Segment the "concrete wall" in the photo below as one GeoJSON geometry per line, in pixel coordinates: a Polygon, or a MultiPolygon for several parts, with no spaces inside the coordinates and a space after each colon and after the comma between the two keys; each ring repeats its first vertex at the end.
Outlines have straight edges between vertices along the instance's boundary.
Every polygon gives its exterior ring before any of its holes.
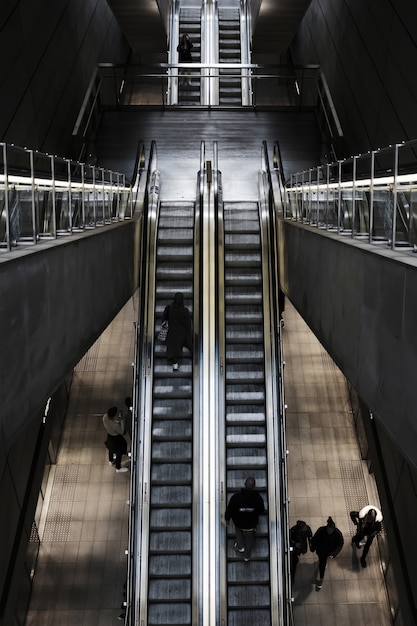
{"type": "Polygon", "coordinates": [[[417,81],[413,79],[417,62],[417,3],[406,0],[366,0],[312,0],[291,47],[293,62],[305,64],[314,63],[320,64],[326,76],[344,132],[349,156],[417,137],[417,81]]]}
{"type": "Polygon", "coordinates": [[[63,156],[70,156],[71,134],[88,85],[97,62],[125,62],[129,48],[116,20],[105,0],[5,0],[0,3],[0,56],[2,60],[0,72],[0,141],[63,156]]]}
{"type": "Polygon", "coordinates": [[[280,279],[283,290],[374,415],[378,422],[412,465],[417,466],[417,432],[415,382],[417,367],[417,336],[415,330],[417,315],[417,258],[412,253],[398,254],[386,249],[344,238],[288,221],[280,221],[280,279]]]}
{"type": "Polygon", "coordinates": [[[0,344],[3,349],[0,364],[0,452],[10,448],[32,419],[41,413],[49,396],[53,393],[138,287],[140,221],[133,220],[112,226],[59,240],[54,244],[40,244],[27,251],[4,254],[0,257],[0,344]]]}

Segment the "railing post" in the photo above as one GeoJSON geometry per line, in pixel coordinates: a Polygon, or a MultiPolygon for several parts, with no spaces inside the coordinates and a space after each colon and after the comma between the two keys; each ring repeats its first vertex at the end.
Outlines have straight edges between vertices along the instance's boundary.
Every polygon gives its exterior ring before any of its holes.
{"type": "Polygon", "coordinates": [[[34,159],[34,150],[29,150],[30,158],[31,180],[31,194],[32,216],[32,231],[33,243],[36,244],[37,242],[37,236],[36,201],[35,182],[34,159]]]}
{"type": "Polygon", "coordinates": [[[320,188],[320,166],[317,166],[316,173],[317,179],[316,183],[317,187],[316,210],[316,223],[317,229],[319,226],[319,222],[320,212],[319,208],[320,188]]]}
{"type": "Polygon", "coordinates": [[[374,180],[375,158],[375,151],[371,151],[371,161],[370,184],[370,196],[369,219],[369,242],[372,243],[373,236],[374,216],[374,180]]]}
{"type": "Polygon", "coordinates": [[[341,216],[341,203],[342,199],[341,180],[341,176],[342,162],[343,161],[339,160],[338,165],[338,199],[337,220],[337,233],[340,234],[341,216]]]}
{"type": "Polygon", "coordinates": [[[356,217],[356,167],[357,156],[354,156],[352,161],[353,165],[352,178],[352,230],[351,237],[353,238],[355,237],[356,217]]]}
{"type": "Polygon", "coordinates": [[[82,215],[82,230],[84,231],[86,227],[85,212],[85,167],[84,163],[81,163],[81,195],[82,201],[81,199],[82,215]]]}
{"type": "Polygon", "coordinates": [[[7,155],[7,144],[3,143],[2,145],[3,159],[4,185],[5,208],[6,224],[6,240],[7,250],[10,251],[11,249],[10,223],[9,204],[9,189],[8,178],[7,155]]]}
{"type": "Polygon", "coordinates": [[[55,175],[55,157],[51,155],[50,157],[51,161],[51,168],[52,190],[52,213],[53,229],[54,229],[53,236],[55,240],[57,237],[56,210],[56,198],[55,175]]]}
{"type": "Polygon", "coordinates": [[[71,181],[72,183],[71,176],[71,161],[67,160],[68,193],[68,223],[69,231],[72,235],[73,230],[72,209],[72,194],[71,181]]]}
{"type": "Polygon", "coordinates": [[[399,145],[396,143],[394,153],[394,166],[393,171],[394,169],[393,184],[393,199],[392,197],[393,203],[393,208],[392,231],[392,236],[391,249],[394,250],[396,241],[396,232],[397,210],[397,195],[398,163],[398,151],[399,145]]]}

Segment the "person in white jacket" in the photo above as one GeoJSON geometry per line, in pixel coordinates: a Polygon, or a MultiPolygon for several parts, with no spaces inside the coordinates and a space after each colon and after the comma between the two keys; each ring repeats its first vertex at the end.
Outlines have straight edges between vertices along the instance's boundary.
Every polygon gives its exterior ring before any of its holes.
{"type": "Polygon", "coordinates": [[[357,531],[355,535],[352,539],[352,543],[359,549],[363,546],[363,552],[360,560],[362,567],[366,567],[366,557],[370,547],[375,537],[381,532],[383,516],[380,510],[375,505],[367,505],[359,511],[351,511],[350,514],[352,521],[357,527],[357,531]]]}

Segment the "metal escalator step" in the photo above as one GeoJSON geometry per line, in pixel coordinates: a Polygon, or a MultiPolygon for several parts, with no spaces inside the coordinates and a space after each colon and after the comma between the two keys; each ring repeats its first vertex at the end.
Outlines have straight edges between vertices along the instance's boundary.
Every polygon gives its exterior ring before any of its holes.
{"type": "Polygon", "coordinates": [[[238,404],[242,405],[259,404],[264,403],[265,399],[265,392],[264,385],[256,385],[252,384],[240,385],[230,385],[226,384],[226,401],[231,404],[238,404]]]}
{"type": "Polygon", "coordinates": [[[189,554],[192,546],[192,540],[191,531],[173,531],[169,532],[163,531],[158,531],[156,532],[152,532],[150,536],[150,550],[152,554],[163,553],[163,554],[170,553],[178,553],[183,552],[189,554]]]}
{"type": "Polygon", "coordinates": [[[253,324],[263,324],[263,311],[261,305],[252,304],[246,308],[242,308],[241,305],[229,305],[226,310],[225,315],[226,322],[232,324],[236,323],[242,324],[246,323],[253,324]]]}
{"type": "Polygon", "coordinates": [[[226,340],[229,342],[250,343],[253,344],[262,344],[263,340],[263,326],[257,328],[249,324],[244,326],[237,324],[235,325],[227,325],[226,330],[226,340]]]}
{"type": "Polygon", "coordinates": [[[193,250],[191,245],[189,245],[189,238],[176,247],[164,245],[165,246],[158,246],[157,254],[158,260],[169,262],[172,258],[176,261],[183,260],[190,261],[193,256],[193,250]]]}
{"type": "Polygon", "coordinates": [[[232,363],[237,362],[242,363],[261,362],[263,363],[264,358],[263,345],[255,346],[249,346],[248,344],[238,343],[226,345],[226,363],[232,363]]]}
{"type": "Polygon", "coordinates": [[[173,419],[181,419],[187,416],[191,418],[192,412],[192,399],[177,398],[175,399],[158,399],[158,403],[154,403],[153,412],[154,417],[173,419]]]}
{"type": "Polygon", "coordinates": [[[150,603],[148,610],[148,615],[147,626],[183,626],[191,624],[191,603],[159,603],[150,603]]]}
{"type": "MultiPolygon", "coordinates": [[[[249,565],[242,561],[233,561],[228,563],[228,573],[229,581],[232,582],[242,583],[242,581],[249,582],[258,585],[269,582],[269,560],[265,561],[254,561],[249,565]]],[[[255,623],[261,623],[257,619],[255,623]]]]}
{"type": "Polygon", "coordinates": [[[232,447],[253,446],[266,446],[266,439],[265,434],[244,434],[246,435],[240,434],[238,435],[227,435],[226,440],[228,446],[232,447]]]}
{"type": "Polygon", "coordinates": [[[255,624],[262,624],[262,626],[271,626],[271,618],[270,609],[265,609],[258,608],[254,609],[244,609],[228,610],[228,626],[252,626],[255,624]]]}
{"type": "Polygon", "coordinates": [[[246,233],[235,233],[231,234],[225,234],[225,243],[230,247],[239,248],[243,248],[247,249],[249,247],[255,248],[259,248],[260,244],[260,237],[258,234],[246,233]]]}
{"type": "Polygon", "coordinates": [[[239,449],[238,453],[233,447],[227,451],[227,457],[226,459],[227,467],[236,469],[239,467],[249,469],[259,467],[266,468],[267,464],[266,450],[255,447],[251,448],[239,449]]]}
{"type": "Polygon", "coordinates": [[[264,369],[262,364],[253,364],[253,366],[248,367],[248,364],[230,364],[226,371],[226,379],[227,383],[253,382],[260,383],[264,383],[264,369]]]}
{"type": "Polygon", "coordinates": [[[191,484],[192,478],[192,468],[191,463],[152,463],[151,476],[152,485],[156,485],[160,484],[167,485],[191,484]]]}
{"type": "Polygon", "coordinates": [[[191,599],[191,581],[186,579],[171,579],[165,580],[151,579],[149,586],[148,595],[150,601],[154,600],[159,601],[168,600],[172,602],[176,600],[181,600],[186,601],[191,599]]]}
{"type": "Polygon", "coordinates": [[[252,586],[244,585],[230,585],[228,591],[228,602],[229,608],[247,607],[268,608],[270,605],[270,589],[268,584],[264,585],[258,585],[260,584],[252,586]]]}
{"type": "Polygon", "coordinates": [[[175,243],[178,247],[184,242],[185,245],[189,244],[193,239],[193,231],[188,228],[164,228],[158,231],[158,255],[159,253],[159,247],[164,247],[169,242],[175,243]]]}
{"type": "Polygon", "coordinates": [[[235,306],[239,305],[243,309],[247,307],[259,305],[262,306],[262,291],[259,289],[245,289],[244,286],[229,286],[225,294],[225,301],[227,306],[233,305],[235,306]]]}
{"type": "Polygon", "coordinates": [[[161,215],[158,225],[158,234],[166,229],[171,229],[175,228],[186,229],[193,232],[194,224],[194,220],[192,214],[190,217],[189,211],[185,211],[181,213],[176,213],[172,212],[168,215],[161,215]]]}
{"type": "Polygon", "coordinates": [[[189,576],[191,572],[191,555],[166,554],[162,555],[151,555],[149,562],[149,575],[152,577],[180,577],[189,576]]]}
{"type": "Polygon", "coordinates": [[[171,262],[164,265],[159,262],[156,273],[157,281],[178,281],[183,282],[192,280],[193,275],[192,268],[190,268],[188,263],[186,264],[174,264],[171,262]]]}
{"type": "Polygon", "coordinates": [[[156,443],[153,447],[153,456],[154,462],[173,462],[178,461],[191,460],[192,456],[192,444],[189,442],[162,442],[160,443],[156,443]]]}
{"type": "Polygon", "coordinates": [[[248,426],[260,424],[265,425],[265,412],[231,412],[233,408],[237,408],[238,407],[230,406],[226,416],[226,421],[227,425],[235,425],[235,424],[248,426]]]}
{"type": "Polygon", "coordinates": [[[257,268],[248,267],[244,268],[229,268],[225,273],[225,282],[226,286],[233,286],[237,283],[238,284],[244,284],[248,286],[257,285],[257,286],[262,284],[262,269],[260,266],[257,268]]]}
{"type": "Polygon", "coordinates": [[[191,485],[176,485],[162,486],[152,485],[151,498],[151,503],[152,507],[171,507],[178,508],[180,504],[186,507],[191,505],[192,499],[192,489],[191,485]]]}
{"type": "Polygon", "coordinates": [[[191,526],[191,509],[160,509],[156,508],[151,510],[150,519],[150,526],[152,531],[156,529],[164,530],[168,531],[173,529],[178,530],[183,530],[188,531],[191,526]]]}
{"type": "Polygon", "coordinates": [[[241,252],[237,255],[235,251],[227,251],[225,255],[225,263],[227,267],[242,267],[253,266],[257,265],[261,263],[261,256],[260,252],[256,250],[257,251],[249,251],[241,252]]]}
{"type": "MultiPolygon", "coordinates": [[[[227,472],[227,481],[229,492],[240,491],[241,487],[248,475],[247,469],[242,468],[229,468],[227,472]]],[[[257,490],[261,492],[267,488],[267,480],[265,468],[258,467],[260,468],[253,467],[251,470],[251,476],[255,477],[257,490]]],[[[265,502],[266,504],[266,499],[262,493],[265,502]]],[[[259,535],[259,527],[258,529],[258,537],[259,535]]]]}
{"type": "MultiPolygon", "coordinates": [[[[161,398],[171,397],[176,398],[187,398],[191,396],[192,392],[192,382],[188,379],[173,376],[172,379],[163,378],[155,379],[153,395],[154,395],[154,400],[161,398]]],[[[173,372],[174,375],[177,372],[173,372]]]]}
{"type": "Polygon", "coordinates": [[[154,419],[152,423],[152,435],[154,440],[166,440],[164,441],[173,440],[191,440],[192,436],[192,423],[191,419],[185,420],[174,420],[168,419],[160,420],[154,419]]]}

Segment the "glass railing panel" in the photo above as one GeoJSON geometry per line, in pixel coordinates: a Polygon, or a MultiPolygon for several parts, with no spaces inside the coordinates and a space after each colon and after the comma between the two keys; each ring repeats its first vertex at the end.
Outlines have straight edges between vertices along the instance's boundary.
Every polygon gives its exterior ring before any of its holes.
{"type": "Polygon", "coordinates": [[[35,200],[38,237],[41,238],[54,238],[56,234],[55,226],[53,196],[53,192],[45,189],[37,189],[35,192],[35,200]]]}
{"type": "Polygon", "coordinates": [[[69,192],[65,190],[66,191],[57,191],[55,194],[56,227],[57,234],[67,234],[70,229],[69,210],[69,192]]]}

